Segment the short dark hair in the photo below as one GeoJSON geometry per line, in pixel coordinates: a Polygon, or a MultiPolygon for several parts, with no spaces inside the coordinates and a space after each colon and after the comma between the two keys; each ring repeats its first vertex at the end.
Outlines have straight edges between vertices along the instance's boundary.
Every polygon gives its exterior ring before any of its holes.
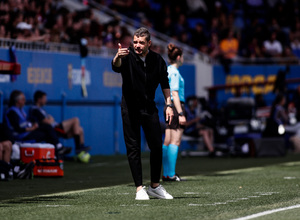
{"type": "Polygon", "coordinates": [[[134,36],[139,37],[146,37],[146,40],[149,41],[150,41],[150,33],[147,28],[143,27],[142,27],[138,29],[134,32],[134,36]]]}
{"type": "Polygon", "coordinates": [[[38,100],[44,96],[47,95],[46,93],[40,90],[37,90],[34,94],[34,103],[37,103],[38,100]]]}

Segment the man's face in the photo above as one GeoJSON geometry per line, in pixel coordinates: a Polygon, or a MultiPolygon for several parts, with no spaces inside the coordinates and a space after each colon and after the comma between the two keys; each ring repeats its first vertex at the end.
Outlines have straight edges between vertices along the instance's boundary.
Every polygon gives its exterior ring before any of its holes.
{"type": "Polygon", "coordinates": [[[40,98],[39,102],[40,100],[40,104],[41,106],[45,106],[47,102],[47,96],[45,95],[41,98],[40,98]]]}
{"type": "Polygon", "coordinates": [[[135,53],[139,55],[140,56],[146,56],[148,52],[148,50],[151,44],[151,40],[149,41],[147,41],[145,36],[141,37],[140,35],[140,37],[134,36],[133,41],[133,45],[135,53]]]}
{"type": "Polygon", "coordinates": [[[26,100],[25,95],[24,94],[20,94],[17,98],[17,102],[16,102],[18,106],[23,107],[25,106],[26,100]]]}

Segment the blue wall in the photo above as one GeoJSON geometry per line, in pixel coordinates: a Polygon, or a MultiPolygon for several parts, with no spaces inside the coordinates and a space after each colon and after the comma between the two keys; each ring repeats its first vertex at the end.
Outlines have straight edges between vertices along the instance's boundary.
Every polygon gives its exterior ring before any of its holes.
{"type": "MultiPolygon", "coordinates": [[[[49,105],[45,108],[58,121],[74,117],[79,117],[85,132],[86,145],[92,146],[91,155],[100,154],[107,155],[116,153],[115,149],[117,148],[119,153],[124,154],[126,151],[123,138],[122,123],[119,103],[121,96],[121,88],[122,80],[119,74],[115,73],[111,70],[111,58],[90,57],[86,58],[87,84],[88,97],[83,97],[81,91],[80,79],[81,71],[81,63],[79,55],[74,55],[58,53],[40,52],[16,51],[17,62],[21,64],[21,75],[17,76],[17,81],[11,82],[8,75],[0,75],[0,91],[2,91],[4,100],[8,100],[11,91],[15,89],[22,90],[26,96],[27,100],[32,101],[32,96],[36,90],[44,90],[48,95],[49,105]],[[65,101],[66,105],[61,104],[65,101]]],[[[183,65],[180,70],[186,82],[186,96],[195,94],[195,69],[194,65],[183,65]]],[[[163,96],[160,88],[158,88],[156,98],[158,105],[160,117],[162,116],[163,102],[163,96]]],[[[9,53],[7,49],[0,49],[0,60],[9,61],[9,53]]],[[[73,140],[68,140],[63,143],[68,146],[74,146],[73,140]]],[[[143,139],[142,143],[146,143],[143,139]]]]}

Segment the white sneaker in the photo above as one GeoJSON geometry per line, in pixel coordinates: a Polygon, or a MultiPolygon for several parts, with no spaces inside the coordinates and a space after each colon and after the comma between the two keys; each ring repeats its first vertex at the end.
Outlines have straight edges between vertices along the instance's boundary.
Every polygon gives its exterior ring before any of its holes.
{"type": "Polygon", "coordinates": [[[162,185],[157,186],[159,187],[154,188],[153,189],[150,185],[147,191],[147,193],[151,196],[161,199],[173,199],[173,196],[168,193],[164,188],[162,185]]]}
{"type": "Polygon", "coordinates": [[[136,196],[135,200],[149,200],[150,199],[146,191],[145,186],[143,188],[139,190],[136,194],[136,196]]]}

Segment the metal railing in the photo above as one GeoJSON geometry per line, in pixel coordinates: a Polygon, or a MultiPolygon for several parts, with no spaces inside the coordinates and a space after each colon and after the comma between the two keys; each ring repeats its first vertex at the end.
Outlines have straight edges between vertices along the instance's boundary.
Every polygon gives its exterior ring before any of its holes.
{"type": "MultiPolygon", "coordinates": [[[[57,52],[76,54],[80,54],[80,50],[79,45],[63,43],[58,43],[50,42],[46,43],[42,42],[38,42],[19,40],[4,38],[0,38],[0,48],[8,48],[11,46],[15,46],[15,49],[32,51],[57,52]]],[[[108,48],[103,47],[101,48],[93,47],[89,47],[89,54],[93,56],[113,56],[117,50],[108,48]]]]}
{"type": "Polygon", "coordinates": [[[285,65],[289,64],[294,65],[298,65],[300,64],[300,60],[299,58],[295,56],[296,57],[270,57],[266,58],[262,57],[258,58],[253,58],[237,57],[234,62],[240,64],[250,65],[264,64],[275,64],[279,65],[281,64],[285,65]]]}

